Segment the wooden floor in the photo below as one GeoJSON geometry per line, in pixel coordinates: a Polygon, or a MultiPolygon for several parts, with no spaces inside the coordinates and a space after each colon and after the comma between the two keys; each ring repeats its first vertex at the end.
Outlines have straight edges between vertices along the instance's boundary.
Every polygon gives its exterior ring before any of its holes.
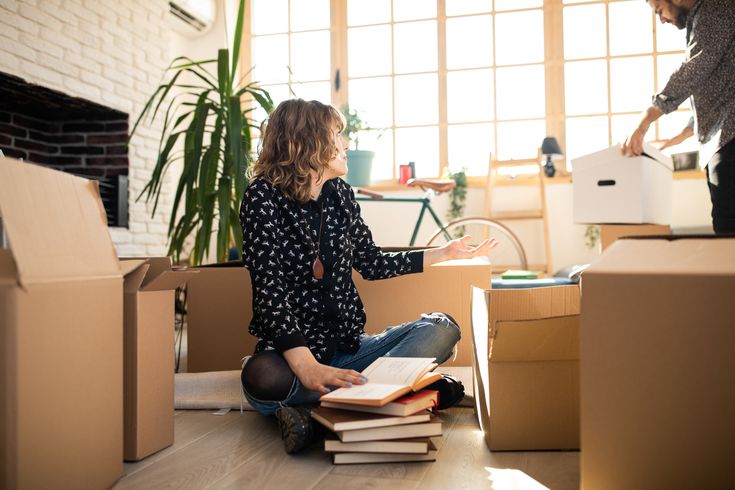
{"type": "Polygon", "coordinates": [[[576,489],[579,485],[579,452],[490,452],[485,445],[472,408],[461,407],[442,412],[444,436],[437,439],[438,453],[437,462],[425,463],[359,465],[332,465],[329,457],[317,443],[297,456],[284,453],[275,420],[256,413],[233,411],[225,415],[214,415],[212,411],[177,411],[175,418],[175,445],[136,463],[125,465],[125,474],[114,489],[187,489],[220,488],[269,490],[274,489],[380,489],[421,490],[488,489],[576,489]]]}

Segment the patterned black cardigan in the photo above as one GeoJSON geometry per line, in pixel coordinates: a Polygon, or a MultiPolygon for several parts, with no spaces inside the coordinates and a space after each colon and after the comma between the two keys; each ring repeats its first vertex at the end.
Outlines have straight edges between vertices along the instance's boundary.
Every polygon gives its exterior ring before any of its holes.
{"type": "Polygon", "coordinates": [[[360,208],[350,187],[341,179],[334,179],[325,183],[318,200],[300,204],[288,199],[281,191],[262,179],[255,179],[245,192],[239,213],[243,234],[243,262],[250,272],[253,295],[253,317],[248,331],[260,339],[255,352],[270,348],[281,351],[300,346],[308,346],[319,362],[328,363],[336,350],[353,353],[358,350],[366,319],[364,308],[352,279],[353,266],[366,280],[381,279],[423,271],[423,251],[384,253],[375,245],[370,231],[360,215],[360,208]],[[325,270],[323,280],[315,279],[311,271],[323,212],[323,219],[320,254],[325,270]]]}

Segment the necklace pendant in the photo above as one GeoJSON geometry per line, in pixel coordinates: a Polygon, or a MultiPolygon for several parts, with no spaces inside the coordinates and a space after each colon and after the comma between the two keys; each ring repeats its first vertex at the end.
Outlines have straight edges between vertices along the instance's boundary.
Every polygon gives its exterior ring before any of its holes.
{"type": "Polygon", "coordinates": [[[318,255],[317,255],[312,265],[312,269],[313,277],[316,279],[320,280],[323,278],[324,272],[324,267],[318,255]]]}

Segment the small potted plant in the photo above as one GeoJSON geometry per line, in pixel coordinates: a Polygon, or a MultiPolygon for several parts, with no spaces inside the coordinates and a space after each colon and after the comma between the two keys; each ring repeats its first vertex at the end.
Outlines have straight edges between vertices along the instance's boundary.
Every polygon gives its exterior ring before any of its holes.
{"type": "Polygon", "coordinates": [[[361,131],[370,129],[367,124],[356,110],[346,105],[341,109],[345,118],[346,124],[344,132],[350,144],[350,148],[347,152],[348,164],[348,172],[344,179],[353,187],[365,186],[369,185],[375,151],[359,150],[359,135],[361,131]]]}

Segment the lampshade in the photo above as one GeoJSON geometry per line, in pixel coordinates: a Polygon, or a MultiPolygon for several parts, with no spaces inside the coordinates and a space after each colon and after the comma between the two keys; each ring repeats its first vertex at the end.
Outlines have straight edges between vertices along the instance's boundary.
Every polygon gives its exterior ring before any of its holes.
{"type": "Polygon", "coordinates": [[[555,137],[545,137],[542,142],[541,147],[541,153],[547,156],[551,156],[551,158],[555,160],[560,158],[564,155],[559,144],[555,137]]]}

